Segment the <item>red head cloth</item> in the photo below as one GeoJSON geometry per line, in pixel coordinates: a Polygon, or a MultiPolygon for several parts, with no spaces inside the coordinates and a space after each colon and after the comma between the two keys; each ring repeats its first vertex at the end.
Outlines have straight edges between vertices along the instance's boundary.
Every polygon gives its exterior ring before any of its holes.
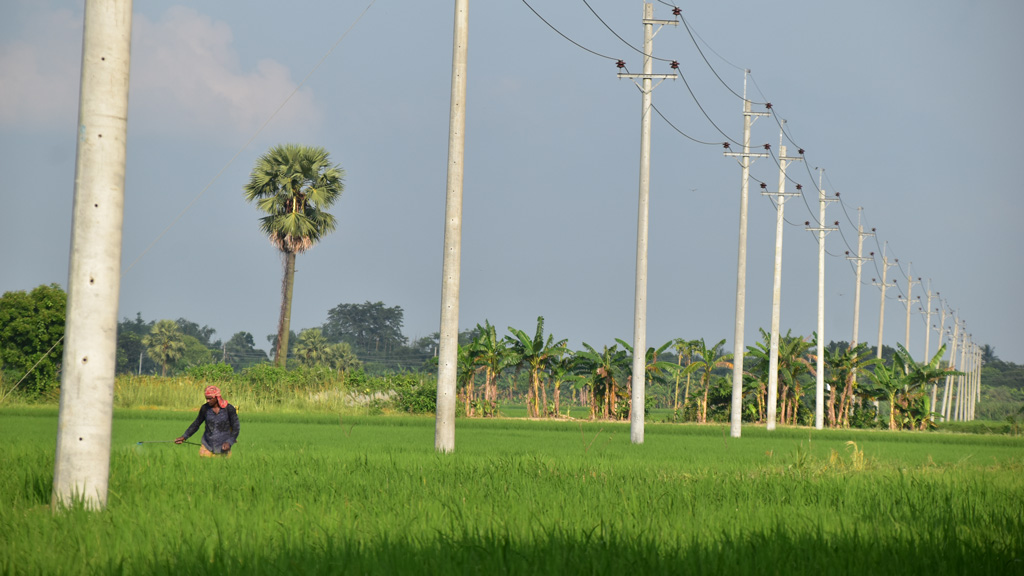
{"type": "Polygon", "coordinates": [[[216,386],[210,385],[205,390],[205,396],[210,397],[214,397],[217,401],[220,408],[226,408],[228,402],[222,398],[220,389],[216,386]]]}

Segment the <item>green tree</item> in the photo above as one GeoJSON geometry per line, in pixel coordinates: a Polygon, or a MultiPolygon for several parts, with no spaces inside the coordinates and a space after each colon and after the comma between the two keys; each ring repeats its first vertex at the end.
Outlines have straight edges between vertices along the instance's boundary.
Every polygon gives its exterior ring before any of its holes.
{"type": "MultiPolygon", "coordinates": [[[[674,344],[674,341],[668,341],[656,350],[654,347],[649,347],[645,354],[645,383],[648,382],[654,383],[663,381],[666,376],[676,373],[677,369],[677,365],[671,362],[658,360],[666,350],[674,344]]],[[[620,339],[616,338],[616,342],[623,346],[627,353],[632,358],[634,351],[631,345],[620,339]]],[[[632,381],[632,365],[630,368],[630,374],[627,378],[627,397],[632,399],[631,389],[632,381]]],[[[630,405],[630,417],[634,406],[630,405]]]]}
{"type": "Polygon", "coordinates": [[[216,333],[215,329],[207,325],[201,326],[197,323],[188,320],[184,318],[178,318],[176,321],[183,335],[195,337],[203,345],[209,347],[219,347],[219,344],[211,343],[211,337],[216,333]]]}
{"type": "Polygon", "coordinates": [[[0,299],[0,365],[5,375],[4,380],[12,380],[12,388],[8,391],[0,391],[0,399],[13,391],[13,386],[19,386],[30,395],[40,395],[57,389],[63,350],[62,344],[65,322],[66,293],[58,284],[39,285],[30,292],[21,291],[5,292],[0,299]]]}
{"type": "Polygon", "coordinates": [[[153,321],[145,322],[141,316],[138,311],[134,320],[124,317],[118,324],[117,337],[116,373],[149,373],[156,370],[152,360],[145,356],[145,348],[142,344],[142,338],[150,332],[155,322],[153,321]]]}
{"type": "Polygon", "coordinates": [[[685,405],[688,399],[691,377],[692,372],[697,368],[695,367],[691,368],[692,362],[692,351],[695,341],[679,338],[674,340],[673,344],[677,357],[677,369],[675,373],[675,384],[673,402],[673,410],[678,412],[681,408],[685,410],[685,405]],[[683,406],[681,407],[679,403],[679,389],[680,379],[685,374],[686,380],[684,395],[683,406]],[[686,367],[684,368],[683,363],[684,357],[686,361],[686,367]]]}
{"type": "Polygon", "coordinates": [[[915,362],[902,344],[898,343],[896,357],[902,365],[905,375],[905,386],[898,398],[899,408],[904,416],[902,423],[906,428],[919,428],[923,429],[934,425],[931,415],[931,408],[928,404],[929,398],[926,393],[929,384],[940,381],[951,375],[958,375],[962,373],[942,366],[942,357],[945,352],[945,345],[941,346],[936,355],[926,362],[915,362]]]}
{"type": "Polygon", "coordinates": [[[895,398],[905,385],[903,368],[898,362],[894,362],[892,366],[881,364],[875,366],[873,370],[868,372],[871,383],[865,387],[865,391],[870,397],[887,402],[890,408],[889,415],[889,430],[897,429],[896,420],[897,409],[895,398]]]}
{"type": "Polygon", "coordinates": [[[266,353],[262,350],[255,347],[254,338],[250,332],[236,332],[224,345],[223,354],[226,358],[227,363],[231,365],[237,373],[246,367],[263,362],[268,360],[266,353]]]}
{"type": "Polygon", "coordinates": [[[783,388],[779,398],[782,403],[780,414],[784,424],[789,418],[790,424],[797,424],[804,383],[803,375],[815,376],[816,358],[810,354],[810,349],[815,346],[814,340],[807,341],[803,336],[790,337],[787,330],[787,337],[780,340],[779,364],[780,368],[780,380],[783,384],[783,388]]]}
{"type": "Polygon", "coordinates": [[[510,348],[508,339],[498,339],[495,328],[485,319],[485,324],[476,326],[477,337],[471,345],[473,362],[484,369],[485,380],[484,385],[484,400],[487,405],[484,411],[485,415],[495,415],[497,407],[497,379],[503,371],[518,364],[519,360],[510,348]]]}
{"type": "Polygon", "coordinates": [[[176,362],[175,371],[203,365],[207,365],[216,363],[220,356],[215,354],[208,346],[204,344],[197,338],[191,335],[185,334],[181,335],[184,346],[180,359],[176,362]]]}
{"type": "Polygon", "coordinates": [[[827,381],[830,387],[827,412],[830,427],[849,427],[849,417],[856,397],[857,375],[866,368],[876,364],[880,361],[874,358],[874,351],[865,343],[858,343],[855,347],[843,346],[830,346],[824,350],[824,361],[827,371],[827,381]]]}
{"type": "Polygon", "coordinates": [[[590,390],[580,390],[588,393],[592,419],[597,418],[599,413],[604,418],[614,418],[617,413],[617,403],[631,364],[630,355],[616,346],[605,346],[600,353],[584,341],[584,350],[575,352],[575,370],[581,377],[577,384],[590,390]]]}
{"type": "Polygon", "coordinates": [[[321,364],[327,364],[329,357],[329,349],[330,343],[320,329],[315,328],[302,330],[298,335],[294,350],[294,357],[302,366],[312,367],[321,364]]]}
{"type": "Polygon", "coordinates": [[[333,343],[328,346],[326,352],[326,363],[340,374],[345,374],[354,371],[362,369],[362,363],[347,342],[342,342],[338,343],[333,343]]]}
{"type": "Polygon", "coordinates": [[[518,359],[519,365],[528,369],[532,394],[532,404],[529,408],[531,417],[541,417],[541,401],[546,407],[546,387],[541,387],[540,373],[547,369],[550,363],[555,361],[568,351],[566,347],[567,339],[555,342],[552,335],[548,335],[545,341],[543,332],[544,324],[543,316],[539,316],[537,320],[537,328],[535,334],[532,338],[521,330],[509,327],[511,347],[518,359]]]}
{"type": "Polygon", "coordinates": [[[695,359],[692,363],[700,373],[700,386],[697,411],[697,421],[701,423],[707,422],[708,404],[708,399],[711,388],[713,371],[719,368],[731,368],[732,354],[725,353],[721,350],[725,343],[725,339],[721,340],[709,349],[703,338],[696,341],[693,347],[693,352],[695,359]]]}
{"type": "Polygon", "coordinates": [[[368,301],[362,304],[349,304],[343,303],[329,310],[327,320],[322,327],[324,335],[332,342],[348,341],[360,353],[388,354],[406,345],[407,339],[402,333],[404,318],[404,310],[399,306],[387,307],[380,301],[373,303],[368,301]]]}
{"type": "Polygon", "coordinates": [[[176,322],[169,320],[159,320],[153,327],[150,333],[142,338],[142,343],[151,359],[161,366],[161,376],[166,376],[168,367],[182,358],[186,347],[184,336],[181,332],[176,322]]]}
{"type": "Polygon", "coordinates": [[[339,199],[344,188],[342,181],[345,172],[338,166],[331,164],[329,153],[323,148],[286,144],[273,147],[258,159],[244,188],[244,197],[249,202],[255,202],[258,209],[266,215],[260,221],[261,230],[282,254],[284,262],[284,276],[282,284],[282,299],[275,350],[275,362],[282,367],[286,366],[296,255],[309,249],[336,228],[336,218],[325,210],[339,199]]]}

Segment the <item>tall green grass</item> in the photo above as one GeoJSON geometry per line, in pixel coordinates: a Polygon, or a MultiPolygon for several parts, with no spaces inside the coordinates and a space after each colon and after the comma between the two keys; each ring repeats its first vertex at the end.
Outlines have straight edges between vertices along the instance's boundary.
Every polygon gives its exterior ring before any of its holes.
{"type": "Polygon", "coordinates": [[[0,409],[0,463],[0,571],[6,574],[616,574],[629,573],[662,574],[1017,574],[1024,573],[1024,446],[1018,438],[870,432],[744,429],[744,438],[731,439],[725,426],[648,425],[645,445],[630,445],[628,424],[459,420],[454,454],[434,453],[432,417],[376,417],[315,413],[243,413],[241,439],[231,459],[199,459],[194,447],[136,442],[174,438],[191,422],[191,413],[118,409],[115,419],[109,506],[101,514],[72,510],[54,516],[49,509],[57,410],[49,408],[0,409]]]}

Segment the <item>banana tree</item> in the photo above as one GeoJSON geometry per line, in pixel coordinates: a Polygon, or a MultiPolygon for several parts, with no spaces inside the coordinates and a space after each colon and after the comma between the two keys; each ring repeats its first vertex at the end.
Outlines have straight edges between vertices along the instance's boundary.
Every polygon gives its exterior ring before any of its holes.
{"type": "MultiPolygon", "coordinates": [[[[650,347],[646,350],[645,357],[645,379],[648,378],[653,382],[663,379],[665,375],[673,374],[677,369],[677,365],[671,362],[658,360],[665,351],[673,345],[674,341],[669,341],[658,348],[650,347]]],[[[631,345],[620,339],[616,338],[616,342],[623,346],[627,353],[632,356],[634,351],[631,345]]],[[[631,372],[627,379],[627,397],[632,398],[631,390],[632,378],[631,372]]],[[[630,418],[634,407],[630,405],[630,418]]]]}
{"type": "Polygon", "coordinates": [[[827,413],[830,427],[849,427],[849,414],[855,398],[857,385],[856,380],[857,374],[866,368],[877,364],[881,361],[872,357],[873,352],[866,343],[860,343],[853,347],[836,348],[835,350],[824,349],[824,360],[827,370],[829,383],[831,390],[828,402],[827,413]]]}
{"type": "Polygon", "coordinates": [[[599,352],[584,341],[584,350],[576,352],[575,372],[582,377],[578,384],[590,387],[590,397],[591,419],[597,418],[599,411],[604,418],[613,418],[616,412],[616,402],[630,366],[632,356],[614,346],[604,346],[603,352],[599,352]]]}
{"type": "Polygon", "coordinates": [[[905,428],[926,428],[934,425],[926,392],[928,384],[942,380],[951,375],[961,375],[961,372],[942,367],[942,357],[945,352],[945,345],[941,346],[937,353],[929,361],[922,363],[915,362],[903,345],[898,343],[897,350],[894,360],[894,365],[899,364],[905,375],[905,387],[896,400],[902,412],[905,428]]]}
{"type": "Polygon", "coordinates": [[[499,339],[496,334],[496,329],[485,319],[485,324],[476,326],[477,336],[471,344],[473,352],[473,360],[476,365],[484,370],[485,379],[484,401],[485,399],[484,415],[495,415],[497,410],[497,379],[503,371],[518,364],[519,359],[509,347],[509,341],[503,338],[499,339]]]}
{"type": "Polygon", "coordinates": [[[703,338],[694,342],[693,352],[695,360],[691,363],[700,374],[700,394],[697,417],[698,422],[703,423],[707,422],[707,413],[708,399],[712,378],[713,370],[720,368],[732,368],[731,358],[734,356],[730,353],[723,353],[722,348],[726,342],[724,338],[709,349],[703,338]]]}
{"type": "Polygon", "coordinates": [[[906,379],[901,362],[894,359],[893,365],[877,364],[872,371],[867,372],[871,382],[866,388],[866,392],[873,398],[886,401],[890,407],[889,416],[889,430],[897,430],[896,418],[897,410],[896,397],[903,389],[906,384],[906,379]]]}
{"type": "Polygon", "coordinates": [[[691,373],[697,368],[691,368],[692,364],[692,351],[695,341],[678,338],[673,343],[677,357],[677,369],[675,373],[675,383],[673,407],[674,411],[678,412],[681,408],[679,402],[679,390],[680,380],[682,376],[686,375],[686,382],[682,409],[685,411],[685,405],[688,400],[691,373]],[[683,368],[683,359],[686,359],[687,366],[683,368]]]}
{"type": "Polygon", "coordinates": [[[548,368],[550,364],[568,352],[566,339],[555,342],[551,334],[545,340],[543,332],[544,320],[541,315],[537,320],[537,328],[535,334],[531,339],[524,331],[510,327],[508,328],[513,337],[509,339],[511,343],[511,348],[518,359],[518,364],[528,369],[530,376],[530,384],[532,388],[532,406],[528,405],[531,417],[541,417],[541,401],[546,407],[546,387],[542,388],[540,374],[548,368]]]}

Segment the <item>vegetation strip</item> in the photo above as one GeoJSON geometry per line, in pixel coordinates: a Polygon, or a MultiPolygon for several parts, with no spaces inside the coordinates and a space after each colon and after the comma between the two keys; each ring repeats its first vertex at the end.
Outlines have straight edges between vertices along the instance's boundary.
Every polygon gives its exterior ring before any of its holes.
{"type": "Polygon", "coordinates": [[[94,573],[376,573],[621,573],[632,565],[650,573],[846,573],[1021,573],[1024,554],[1024,445],[1020,438],[780,428],[771,434],[757,429],[734,441],[722,426],[651,424],[645,445],[631,446],[626,423],[460,419],[458,452],[444,457],[432,451],[433,418],[314,414],[251,414],[232,460],[200,460],[193,446],[137,445],[137,438],[173,438],[189,415],[155,410],[119,410],[115,418],[110,505],[102,514],[73,510],[54,516],[49,509],[56,416],[52,408],[0,408],[0,434],[20,439],[0,447],[6,473],[0,476],[0,571],[7,574],[94,573]],[[51,553],[54,542],[63,543],[60,554],[51,553]]]}

